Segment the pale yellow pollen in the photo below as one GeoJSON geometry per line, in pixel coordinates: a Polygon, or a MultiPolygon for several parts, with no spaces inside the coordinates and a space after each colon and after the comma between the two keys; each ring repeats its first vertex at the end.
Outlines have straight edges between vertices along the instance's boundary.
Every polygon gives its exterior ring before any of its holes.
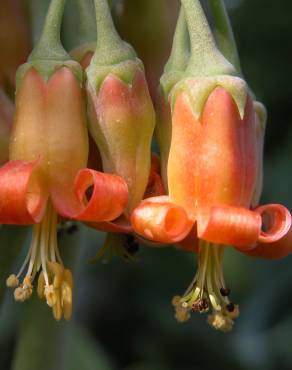
{"type": "Polygon", "coordinates": [[[63,278],[64,269],[63,266],[56,262],[49,262],[48,264],[49,270],[52,274],[54,276],[53,279],[53,284],[55,288],[60,288],[63,278]]]}
{"type": "Polygon", "coordinates": [[[208,316],[208,323],[213,327],[218,330],[225,332],[231,331],[234,323],[233,320],[229,317],[220,312],[217,312],[213,314],[208,316]]]}
{"type": "Polygon", "coordinates": [[[62,305],[64,318],[69,321],[72,315],[72,289],[70,285],[65,281],[63,281],[62,286],[61,292],[62,302],[61,300],[62,305]]]}
{"type": "Polygon", "coordinates": [[[174,306],[175,310],[175,317],[178,322],[183,322],[187,321],[190,317],[190,308],[184,306],[182,302],[181,301],[181,297],[179,296],[174,296],[172,300],[172,305],[174,306]]]}
{"type": "Polygon", "coordinates": [[[185,321],[189,318],[191,311],[196,312],[204,313],[213,307],[213,314],[208,317],[209,324],[218,330],[227,331],[231,330],[234,324],[233,320],[239,316],[239,310],[238,305],[233,304],[229,299],[230,289],[226,288],[222,270],[222,260],[224,247],[207,242],[201,240],[199,245],[198,264],[198,269],[196,274],[190,285],[187,289],[182,298],[175,296],[172,303],[175,307],[175,316],[178,321],[185,321]]]}
{"type": "Polygon", "coordinates": [[[31,280],[29,276],[26,276],[24,279],[22,284],[14,290],[14,296],[15,300],[19,302],[23,302],[30,298],[30,297],[32,294],[33,286],[32,288],[31,280]]]}
{"type": "Polygon", "coordinates": [[[45,298],[46,296],[46,301],[49,306],[52,307],[56,304],[57,300],[57,297],[56,290],[53,285],[47,285],[49,286],[45,286],[44,292],[45,298]]]}
{"type": "Polygon", "coordinates": [[[52,308],[54,317],[58,322],[61,319],[62,315],[61,298],[59,289],[56,289],[55,294],[56,292],[56,302],[54,306],[52,308]]]}
{"type": "Polygon", "coordinates": [[[19,280],[15,274],[11,274],[7,279],[6,282],[6,286],[9,288],[14,288],[18,287],[19,283],[19,280]]]}
{"type": "Polygon", "coordinates": [[[65,270],[59,252],[57,242],[57,214],[49,200],[45,213],[41,222],[33,226],[33,237],[29,252],[26,257],[17,275],[12,274],[7,278],[6,283],[7,287],[14,288],[14,296],[16,301],[23,302],[32,296],[33,289],[32,282],[36,274],[41,270],[39,274],[37,286],[37,293],[40,298],[46,300],[47,305],[52,308],[53,314],[56,320],[60,320],[63,316],[67,320],[71,317],[72,311],[72,298],[73,278],[70,270],[65,270]],[[27,271],[22,284],[19,283],[19,276],[21,276],[27,265],[27,271]]]}

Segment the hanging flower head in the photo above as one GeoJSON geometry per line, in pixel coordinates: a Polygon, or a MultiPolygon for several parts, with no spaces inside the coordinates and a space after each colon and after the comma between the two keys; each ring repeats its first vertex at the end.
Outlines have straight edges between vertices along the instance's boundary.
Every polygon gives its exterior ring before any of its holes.
{"type": "Polygon", "coordinates": [[[34,279],[40,269],[37,292],[39,296],[46,299],[48,305],[52,308],[54,316],[58,321],[63,315],[66,320],[71,317],[73,279],[71,272],[63,266],[57,244],[57,228],[58,216],[83,221],[109,221],[118,217],[127,205],[128,197],[127,185],[121,177],[102,173],[86,168],[88,153],[88,137],[85,118],[86,112],[84,98],[82,70],[78,63],[72,61],[62,47],[59,40],[60,27],[64,5],[64,1],[52,0],[48,12],[42,37],[30,56],[28,63],[20,67],[18,74],[15,117],[10,144],[10,161],[0,169],[0,222],[8,224],[33,224],[33,236],[29,252],[22,267],[17,275],[11,275],[7,280],[7,285],[15,289],[14,294],[16,301],[25,301],[32,293],[34,279]],[[28,268],[23,280],[19,280],[27,264],[28,268]]]}
{"type": "Polygon", "coordinates": [[[142,63],[137,57],[131,46],[121,40],[113,25],[107,0],[95,0],[97,27],[97,41],[95,53],[87,70],[87,87],[89,126],[90,132],[98,147],[102,158],[103,170],[108,173],[114,173],[124,178],[127,183],[129,191],[129,200],[126,212],[128,216],[142,198],[147,186],[151,162],[151,143],[155,122],[154,110],[148,89],[142,63]]]}
{"type": "Polygon", "coordinates": [[[144,200],[134,211],[131,218],[133,227],[137,233],[148,239],[165,243],[180,242],[187,236],[187,241],[181,244],[182,248],[190,249],[190,241],[193,241],[193,250],[198,252],[198,270],[191,284],[182,297],[175,297],[173,303],[176,309],[176,317],[180,322],[188,319],[191,311],[207,312],[212,309],[212,313],[208,318],[208,322],[217,329],[228,331],[233,327],[233,319],[239,315],[238,306],[229,301],[229,290],[225,284],[222,271],[222,259],[224,246],[231,245],[238,250],[245,253],[252,253],[259,250],[259,245],[270,243],[274,245],[282,240],[280,245],[284,248],[283,241],[291,226],[291,215],[285,207],[277,204],[272,204],[254,208],[257,204],[261,190],[262,177],[263,115],[257,112],[246,82],[237,75],[236,68],[217,50],[199,1],[193,0],[182,0],[189,33],[190,53],[187,65],[182,72],[183,60],[171,59],[171,69],[167,70],[161,81],[163,90],[169,101],[172,119],[168,134],[169,139],[163,144],[169,146],[167,162],[167,179],[168,197],[157,197],[144,200]]]}

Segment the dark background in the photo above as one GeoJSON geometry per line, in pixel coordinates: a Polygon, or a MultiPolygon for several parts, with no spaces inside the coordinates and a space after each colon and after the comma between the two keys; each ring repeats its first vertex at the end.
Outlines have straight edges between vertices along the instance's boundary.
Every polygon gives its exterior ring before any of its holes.
{"type": "MultiPolygon", "coordinates": [[[[70,323],[55,323],[45,304],[33,299],[22,305],[13,302],[11,291],[5,292],[0,311],[0,369],[33,370],[96,370],[122,369],[127,370],[205,370],[209,369],[252,370],[292,370],[292,257],[277,261],[264,261],[244,256],[231,249],[227,250],[224,262],[225,278],[232,290],[233,301],[239,303],[241,312],[232,333],[224,334],[213,330],[206,323],[206,315],[195,314],[186,324],[177,323],[170,303],[173,295],[182,293],[195,273],[196,261],[194,256],[170,248],[154,249],[141,247],[137,263],[128,263],[116,258],[107,264],[89,264],[88,259],[95,255],[105,236],[78,224],[78,230],[70,234],[63,232],[60,236],[61,253],[67,257],[67,265],[75,267],[75,296],[74,317],[70,323]]],[[[292,40],[292,2],[288,0],[226,0],[240,54],[244,75],[260,101],[266,105],[269,117],[266,134],[265,157],[265,177],[262,201],[282,203],[292,209],[292,40]]],[[[117,0],[113,7],[116,23],[123,37],[134,45],[145,64],[152,91],[168,55],[176,16],[177,4],[176,0],[117,0]]],[[[2,227],[0,236],[1,248],[5,257],[0,257],[2,266],[17,251],[24,253],[28,246],[29,236],[26,228],[14,227],[2,227]]],[[[64,42],[68,50],[74,46],[76,31],[73,25],[77,22],[72,12],[73,0],[68,4],[64,27],[64,42]]],[[[19,256],[15,264],[15,270],[24,256],[19,256]]]]}

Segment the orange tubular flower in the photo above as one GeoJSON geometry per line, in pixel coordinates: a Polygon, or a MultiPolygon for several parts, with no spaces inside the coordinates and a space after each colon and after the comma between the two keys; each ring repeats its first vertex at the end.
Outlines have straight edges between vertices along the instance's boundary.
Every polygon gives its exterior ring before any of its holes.
{"type": "MultiPolygon", "coordinates": [[[[180,247],[189,250],[198,251],[198,271],[190,286],[182,297],[175,297],[173,301],[176,311],[176,317],[180,322],[188,319],[191,311],[207,312],[212,307],[213,313],[207,320],[214,328],[226,331],[231,330],[234,318],[239,314],[238,307],[229,301],[229,289],[226,288],[222,271],[222,259],[224,246],[231,245],[239,251],[249,254],[272,256],[271,248],[276,248],[275,256],[286,255],[292,248],[288,246],[289,231],[291,227],[291,215],[286,208],[278,204],[265,205],[256,208],[261,190],[262,178],[263,116],[259,112],[257,104],[250,98],[246,84],[241,78],[233,76],[235,72],[233,67],[220,53],[214,43],[199,2],[194,0],[182,0],[190,34],[191,50],[189,63],[184,76],[180,76],[168,93],[172,116],[171,135],[167,165],[167,179],[168,197],[146,199],[134,210],[131,219],[134,230],[139,234],[151,240],[166,243],[183,241],[180,247]],[[204,54],[195,55],[201,44],[207,58],[203,58],[204,54]],[[274,247],[267,249],[263,246],[268,243],[274,247]],[[205,72],[210,69],[210,76],[205,72]]],[[[162,87],[168,89],[166,76],[162,81],[162,87]]],[[[173,80],[174,71],[168,78],[173,80]]]]}
{"type": "Polygon", "coordinates": [[[57,229],[58,215],[69,219],[94,222],[109,221],[118,217],[124,210],[128,201],[127,183],[119,176],[102,173],[86,168],[88,156],[88,134],[86,126],[86,111],[85,96],[82,86],[82,71],[78,63],[72,61],[58,43],[55,49],[51,48],[52,56],[46,60],[43,56],[44,45],[47,41],[49,25],[53,24],[53,33],[58,29],[55,24],[60,24],[64,3],[59,0],[52,0],[41,40],[31,55],[29,62],[22,66],[17,74],[20,79],[16,96],[16,114],[10,144],[10,161],[0,169],[0,223],[9,224],[34,224],[31,247],[22,267],[17,275],[10,275],[6,285],[15,289],[14,296],[17,301],[23,301],[29,298],[32,293],[32,283],[39,269],[42,268],[38,281],[38,295],[46,300],[48,305],[52,308],[54,317],[58,320],[63,316],[66,320],[71,317],[73,280],[70,270],[64,268],[57,246],[57,229]],[[27,264],[28,268],[22,283],[18,281],[27,264]]]}
{"type": "MultiPolygon", "coordinates": [[[[38,292],[44,278],[44,294],[49,305],[53,307],[54,316],[58,319],[62,316],[61,304],[72,287],[65,275],[70,273],[64,268],[58,252],[56,236],[57,213],[63,217],[85,221],[107,221],[117,218],[123,211],[127,203],[127,186],[124,180],[117,176],[100,173],[86,168],[88,149],[88,140],[85,122],[85,107],[82,91],[76,78],[69,68],[64,67],[56,71],[46,83],[37,70],[31,69],[27,72],[17,93],[16,106],[16,114],[10,148],[10,161],[0,169],[0,222],[8,224],[34,224],[32,243],[28,257],[29,267],[23,282],[15,291],[15,298],[21,301],[29,298],[32,291],[31,283],[38,269],[38,263],[42,266],[38,292]],[[87,196],[86,191],[92,187],[91,196],[87,196]]],[[[8,285],[18,286],[17,280],[23,269],[15,278],[9,278],[8,285]]],[[[65,319],[70,318],[70,310],[63,305],[65,319]]]]}

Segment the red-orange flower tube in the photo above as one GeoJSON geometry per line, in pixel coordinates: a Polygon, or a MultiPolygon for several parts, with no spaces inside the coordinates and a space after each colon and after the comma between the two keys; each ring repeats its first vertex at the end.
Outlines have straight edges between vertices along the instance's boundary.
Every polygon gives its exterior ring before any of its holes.
{"type": "Polygon", "coordinates": [[[58,215],[68,219],[92,222],[110,221],[120,216],[128,203],[128,191],[126,182],[119,176],[99,172],[86,168],[88,156],[88,134],[86,124],[86,108],[81,66],[71,60],[60,44],[58,34],[64,2],[59,0],[52,0],[48,13],[42,38],[31,55],[29,62],[20,67],[18,74],[18,88],[16,96],[16,113],[10,141],[10,160],[0,170],[0,224],[33,224],[33,236],[29,252],[18,274],[10,276],[7,280],[7,286],[15,288],[14,295],[16,300],[23,301],[29,298],[32,293],[33,281],[39,269],[42,268],[38,281],[38,295],[46,300],[48,305],[52,308],[54,317],[58,320],[63,316],[66,320],[71,317],[73,279],[70,271],[64,267],[57,245],[57,229],[58,215]],[[18,281],[27,264],[27,271],[22,282],[18,281]],[[51,47],[48,51],[46,45],[49,37],[51,47]]]}
{"type": "MultiPolygon", "coordinates": [[[[257,207],[262,184],[263,115],[259,113],[257,104],[252,101],[247,85],[242,78],[236,76],[235,68],[221,55],[215,45],[199,2],[194,0],[182,0],[188,26],[190,41],[190,53],[189,62],[183,73],[178,69],[166,72],[161,80],[162,88],[170,105],[172,119],[168,134],[172,138],[165,143],[170,146],[167,161],[167,177],[168,199],[162,202],[157,198],[145,200],[134,210],[131,219],[134,230],[143,237],[154,241],[170,243],[171,235],[165,238],[165,231],[178,223],[176,218],[168,218],[167,210],[174,206],[183,211],[184,228],[179,229],[182,242],[181,247],[191,250],[190,243],[193,239],[194,251],[198,251],[198,270],[192,283],[182,297],[175,297],[173,303],[176,309],[176,318],[180,321],[188,320],[190,310],[202,312],[213,311],[208,320],[213,327],[225,331],[231,330],[234,318],[239,314],[238,307],[228,300],[229,290],[225,284],[222,271],[222,258],[224,246],[230,245],[242,252],[250,254],[271,256],[271,248],[264,249],[264,244],[275,247],[277,256],[289,253],[292,249],[292,242],[289,249],[287,240],[291,226],[291,214],[283,205],[273,204],[257,207]]],[[[173,242],[179,242],[178,233],[173,238],[173,242]]]]}

